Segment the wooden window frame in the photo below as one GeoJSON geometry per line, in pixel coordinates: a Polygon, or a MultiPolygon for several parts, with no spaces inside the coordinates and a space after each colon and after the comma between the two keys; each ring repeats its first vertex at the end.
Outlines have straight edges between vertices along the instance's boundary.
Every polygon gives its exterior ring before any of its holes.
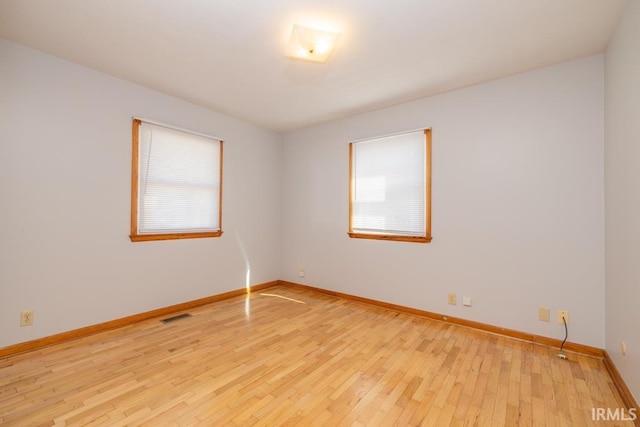
{"type": "Polygon", "coordinates": [[[195,232],[147,233],[139,234],[138,229],[138,193],[139,189],[138,185],[139,155],[139,128],[143,121],[134,117],[132,125],[132,165],[131,188],[131,228],[129,237],[132,242],[168,240],[202,238],[210,238],[219,237],[223,234],[222,227],[222,202],[223,180],[223,141],[220,139],[220,154],[218,206],[219,231],[195,232]]]}
{"type": "Polygon", "coordinates": [[[410,236],[380,233],[365,233],[353,231],[353,205],[355,194],[355,180],[353,166],[353,141],[349,145],[349,212],[348,235],[352,238],[356,238],[377,240],[396,241],[422,243],[428,243],[432,241],[431,226],[431,192],[432,154],[432,133],[431,128],[424,129],[425,139],[425,209],[425,236],[410,236]]]}

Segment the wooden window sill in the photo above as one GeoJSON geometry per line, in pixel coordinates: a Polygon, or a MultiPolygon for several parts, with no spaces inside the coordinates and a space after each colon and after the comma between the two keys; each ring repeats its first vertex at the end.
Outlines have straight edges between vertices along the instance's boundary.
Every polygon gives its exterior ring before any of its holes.
{"type": "Polygon", "coordinates": [[[215,232],[182,233],[153,234],[144,234],[130,235],[130,240],[133,242],[147,241],[164,240],[190,239],[195,238],[211,238],[220,237],[223,232],[221,231],[217,231],[215,232]]]}
{"type": "Polygon", "coordinates": [[[431,236],[403,236],[397,235],[375,234],[360,233],[352,232],[348,232],[348,235],[352,238],[357,238],[379,240],[401,241],[406,242],[423,243],[427,243],[431,242],[432,238],[431,236]]]}

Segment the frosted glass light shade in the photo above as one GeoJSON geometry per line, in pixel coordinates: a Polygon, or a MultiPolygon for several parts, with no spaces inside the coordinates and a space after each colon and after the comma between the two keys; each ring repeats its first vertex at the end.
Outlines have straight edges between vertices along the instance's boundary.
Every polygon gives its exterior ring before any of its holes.
{"type": "Polygon", "coordinates": [[[302,26],[294,25],[289,43],[285,52],[285,56],[292,58],[307,60],[314,62],[325,63],[336,46],[340,33],[320,30],[302,26]]]}

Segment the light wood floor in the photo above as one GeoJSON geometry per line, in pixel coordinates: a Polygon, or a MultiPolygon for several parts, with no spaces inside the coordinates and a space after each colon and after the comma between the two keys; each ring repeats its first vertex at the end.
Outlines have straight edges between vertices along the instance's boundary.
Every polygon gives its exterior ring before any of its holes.
{"type": "MultiPolygon", "coordinates": [[[[157,319],[0,360],[0,425],[204,425],[208,426],[231,425],[429,425],[438,426],[455,425],[503,426],[524,425],[599,425],[592,421],[592,407],[618,408],[624,406],[601,360],[569,353],[569,361],[558,360],[555,349],[297,289],[278,287],[244,297],[238,297],[191,310],[192,317],[164,325],[157,319]]],[[[626,425],[622,422],[599,422],[605,426],[626,425]]]]}

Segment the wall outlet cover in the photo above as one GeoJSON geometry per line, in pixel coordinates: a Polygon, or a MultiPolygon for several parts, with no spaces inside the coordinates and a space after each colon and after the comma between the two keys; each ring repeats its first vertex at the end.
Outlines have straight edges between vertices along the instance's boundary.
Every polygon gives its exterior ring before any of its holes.
{"type": "Polygon", "coordinates": [[[566,310],[558,310],[557,313],[557,323],[561,325],[562,325],[564,324],[563,317],[566,322],[567,325],[569,325],[569,312],[566,310]]]}
{"type": "Polygon", "coordinates": [[[29,311],[24,311],[20,313],[20,326],[29,326],[33,325],[33,311],[31,310],[29,311]]]}
{"type": "Polygon", "coordinates": [[[538,318],[540,321],[549,322],[550,322],[550,309],[548,308],[544,308],[540,307],[539,309],[538,318]]]}
{"type": "Polygon", "coordinates": [[[448,304],[452,305],[456,305],[457,303],[457,298],[455,293],[449,293],[448,296],[448,304]]]}

